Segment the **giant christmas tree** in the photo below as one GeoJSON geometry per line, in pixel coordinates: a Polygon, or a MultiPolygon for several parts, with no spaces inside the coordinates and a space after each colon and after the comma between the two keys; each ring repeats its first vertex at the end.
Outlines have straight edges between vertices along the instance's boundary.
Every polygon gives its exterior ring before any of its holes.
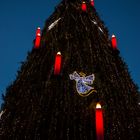
{"type": "Polygon", "coordinates": [[[41,34],[41,36],[39,27],[37,30],[36,37],[32,51],[28,54],[27,59],[22,66],[15,81],[7,89],[6,94],[4,97],[4,104],[1,111],[0,126],[0,140],[14,140],[29,139],[38,140],[42,139],[53,140],[86,140],[103,139],[98,137],[97,127],[97,123],[99,119],[96,113],[96,105],[98,102],[102,106],[103,120],[103,131],[104,139],[108,140],[138,140],[140,131],[139,125],[140,110],[138,103],[138,89],[131,78],[126,66],[119,54],[119,52],[112,40],[112,43],[109,36],[108,31],[99,17],[94,6],[94,1],[86,0],[84,2],[81,0],[63,0],[56,8],[54,12],[46,22],[41,34]]]}

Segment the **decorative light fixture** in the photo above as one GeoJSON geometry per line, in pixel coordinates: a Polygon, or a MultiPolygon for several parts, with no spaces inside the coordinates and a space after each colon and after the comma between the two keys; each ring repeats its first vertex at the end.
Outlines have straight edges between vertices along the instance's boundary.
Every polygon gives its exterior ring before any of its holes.
{"type": "Polygon", "coordinates": [[[41,31],[39,26],[36,31],[36,36],[34,48],[39,48],[40,47],[41,35],[41,31]]]}
{"type": "Polygon", "coordinates": [[[36,31],[36,36],[39,34],[41,34],[41,28],[39,26],[36,31]]]}
{"type": "Polygon", "coordinates": [[[96,120],[96,140],[104,140],[104,130],[103,117],[103,113],[100,103],[97,103],[96,108],[96,116],[95,114],[96,120]]]}
{"type": "Polygon", "coordinates": [[[86,12],[87,10],[87,6],[85,2],[86,1],[83,1],[81,7],[82,11],[86,12]]]}
{"type": "Polygon", "coordinates": [[[116,35],[112,35],[112,37],[111,41],[113,49],[117,49],[117,40],[115,36],[116,35]]]}
{"type": "Polygon", "coordinates": [[[75,71],[76,72],[72,72],[74,73],[69,75],[70,79],[71,80],[75,80],[76,82],[76,89],[79,95],[85,97],[89,95],[94,92],[98,92],[95,90],[94,89],[92,86],[89,85],[92,85],[94,80],[95,80],[95,78],[94,74],[87,76],[83,73],[80,73],[80,75],[75,71]]]}
{"type": "Polygon", "coordinates": [[[94,8],[94,0],[90,0],[91,7],[92,5],[94,8]]]}
{"type": "Polygon", "coordinates": [[[62,57],[61,52],[58,52],[56,55],[55,59],[54,70],[54,75],[59,75],[61,70],[61,65],[62,57]]]}

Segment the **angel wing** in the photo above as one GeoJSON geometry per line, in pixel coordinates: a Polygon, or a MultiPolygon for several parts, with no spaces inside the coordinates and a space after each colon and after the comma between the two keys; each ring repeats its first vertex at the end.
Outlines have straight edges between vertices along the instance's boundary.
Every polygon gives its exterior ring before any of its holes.
{"type": "Polygon", "coordinates": [[[76,80],[76,81],[80,79],[80,75],[75,71],[76,72],[72,72],[74,73],[69,75],[71,81],[72,80],[76,80]]]}
{"type": "Polygon", "coordinates": [[[82,79],[85,84],[92,85],[94,80],[95,80],[95,78],[94,74],[87,76],[82,78],[82,79]]]}

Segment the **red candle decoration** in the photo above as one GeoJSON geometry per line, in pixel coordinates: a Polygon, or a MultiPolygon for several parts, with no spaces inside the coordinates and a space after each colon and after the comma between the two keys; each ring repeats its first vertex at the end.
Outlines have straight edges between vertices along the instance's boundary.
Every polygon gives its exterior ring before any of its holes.
{"type": "Polygon", "coordinates": [[[36,31],[36,36],[39,34],[41,34],[41,30],[39,26],[36,31]]]}
{"type": "Polygon", "coordinates": [[[91,0],[90,2],[91,6],[95,7],[94,6],[94,0],[91,0]]]}
{"type": "Polygon", "coordinates": [[[112,35],[112,41],[111,39],[113,49],[117,49],[117,40],[115,36],[116,35],[112,35]]]}
{"type": "Polygon", "coordinates": [[[103,117],[103,112],[100,104],[98,103],[97,102],[96,109],[96,140],[104,140],[104,130],[103,117]]]}
{"type": "Polygon", "coordinates": [[[36,31],[36,37],[35,41],[34,48],[39,48],[40,47],[41,35],[41,30],[39,26],[36,31]]]}
{"type": "Polygon", "coordinates": [[[40,46],[41,37],[40,33],[38,33],[35,40],[35,48],[39,48],[40,46]]]}
{"type": "Polygon", "coordinates": [[[56,55],[54,69],[54,75],[59,75],[61,70],[61,63],[62,59],[61,52],[58,52],[56,55]]]}
{"type": "Polygon", "coordinates": [[[82,10],[82,11],[86,12],[87,8],[86,3],[83,1],[81,6],[82,10]]]}

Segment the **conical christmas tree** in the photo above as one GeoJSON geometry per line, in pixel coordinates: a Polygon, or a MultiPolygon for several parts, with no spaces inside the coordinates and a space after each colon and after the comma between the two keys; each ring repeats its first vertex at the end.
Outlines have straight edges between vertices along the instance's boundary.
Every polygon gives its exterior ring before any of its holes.
{"type": "Polygon", "coordinates": [[[41,35],[40,34],[40,30],[38,27],[33,49],[22,66],[18,74],[17,78],[9,88],[8,86],[4,100],[4,104],[1,111],[0,126],[0,140],[14,140],[29,139],[38,140],[42,139],[53,140],[92,140],[96,139],[117,140],[138,140],[140,132],[139,126],[140,109],[138,105],[138,89],[132,80],[125,64],[119,54],[119,52],[115,45],[116,42],[111,42],[107,29],[99,17],[94,7],[94,1],[87,0],[84,2],[80,0],[63,0],[57,7],[55,11],[47,21],[41,35]],[[98,119],[96,105],[99,101],[102,107],[101,111],[102,115],[98,119]],[[98,128],[99,123],[105,123],[100,125],[105,128],[98,128]],[[100,133],[97,129],[101,129],[102,132],[100,133]]]}

